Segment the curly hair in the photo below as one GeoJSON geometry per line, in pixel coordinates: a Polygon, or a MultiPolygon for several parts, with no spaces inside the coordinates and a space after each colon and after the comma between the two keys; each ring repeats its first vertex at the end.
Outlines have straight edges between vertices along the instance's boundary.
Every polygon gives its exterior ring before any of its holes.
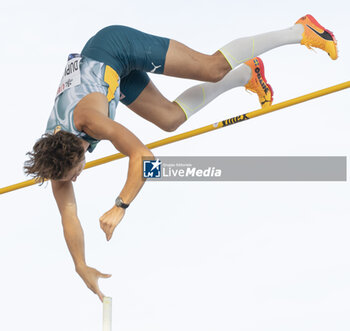
{"type": "Polygon", "coordinates": [[[43,184],[46,179],[58,180],[62,178],[83,159],[85,151],[81,142],[80,138],[71,133],[64,131],[60,131],[55,134],[45,133],[35,144],[32,152],[25,153],[31,158],[24,162],[24,171],[26,175],[31,175],[43,184]]]}

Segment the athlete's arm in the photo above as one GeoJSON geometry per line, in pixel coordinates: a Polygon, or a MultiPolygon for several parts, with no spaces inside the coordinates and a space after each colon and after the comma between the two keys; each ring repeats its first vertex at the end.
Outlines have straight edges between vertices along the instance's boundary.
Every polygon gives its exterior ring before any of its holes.
{"type": "Polygon", "coordinates": [[[85,120],[83,125],[82,123],[82,130],[89,135],[99,140],[109,140],[119,152],[129,157],[129,166],[127,179],[125,185],[120,194],[124,202],[128,204],[132,202],[143,185],[144,181],[141,176],[142,174],[142,163],[141,161],[143,156],[153,156],[150,150],[130,131],[122,125],[114,121],[96,110],[90,109],[85,109],[84,114],[85,120]]]}
{"type": "MultiPolygon", "coordinates": [[[[127,179],[123,188],[119,195],[122,199],[124,203],[128,204],[132,202],[144,184],[142,177],[142,157],[147,156],[154,156],[151,152],[135,135],[122,125],[112,120],[105,115],[95,109],[86,107],[83,111],[79,111],[76,115],[75,120],[80,129],[92,137],[99,140],[108,140],[123,154],[129,157],[129,165],[127,179]]],[[[101,227],[106,234],[107,240],[111,238],[114,230],[124,216],[125,210],[119,207],[113,206],[113,208],[103,215],[100,219],[101,227]]]]}
{"type": "Polygon", "coordinates": [[[77,209],[73,186],[71,181],[56,181],[52,180],[52,190],[62,218],[62,223],[64,232],[64,236],[75,265],[76,272],[80,275],[90,290],[99,296],[99,297],[102,302],[104,296],[101,292],[98,285],[98,277],[106,278],[110,276],[101,273],[95,269],[87,266],[85,259],[85,251],[83,230],[77,215],[77,209]]]}

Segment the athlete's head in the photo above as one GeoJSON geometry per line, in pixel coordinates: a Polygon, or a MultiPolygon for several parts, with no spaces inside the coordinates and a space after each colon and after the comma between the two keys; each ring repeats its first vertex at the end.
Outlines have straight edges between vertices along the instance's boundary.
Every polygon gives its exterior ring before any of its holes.
{"type": "Polygon", "coordinates": [[[60,131],[55,134],[45,133],[35,144],[32,152],[28,152],[30,159],[25,162],[24,166],[24,170],[27,175],[31,175],[43,183],[45,178],[46,179],[70,181],[69,180],[75,181],[77,177],[83,169],[85,164],[85,151],[81,139],[71,133],[63,131],[60,131]]]}

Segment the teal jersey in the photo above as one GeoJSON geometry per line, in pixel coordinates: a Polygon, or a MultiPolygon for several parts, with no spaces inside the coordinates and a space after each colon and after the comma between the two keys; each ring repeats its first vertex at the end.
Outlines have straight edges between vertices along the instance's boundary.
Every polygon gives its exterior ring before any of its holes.
{"type": "Polygon", "coordinates": [[[108,117],[114,120],[116,113],[116,108],[118,104],[120,95],[120,80],[116,71],[109,66],[103,63],[78,54],[70,54],[69,59],[57,93],[54,105],[47,123],[46,133],[52,133],[60,129],[64,131],[70,132],[87,141],[90,145],[88,149],[90,153],[94,150],[99,141],[76,128],[74,124],[73,111],[79,101],[87,95],[94,92],[99,92],[105,95],[108,100],[108,117]]]}

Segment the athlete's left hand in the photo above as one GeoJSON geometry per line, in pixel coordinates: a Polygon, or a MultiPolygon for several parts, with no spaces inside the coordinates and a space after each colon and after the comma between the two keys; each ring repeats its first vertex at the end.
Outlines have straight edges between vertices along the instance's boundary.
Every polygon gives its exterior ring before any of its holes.
{"type": "Polygon", "coordinates": [[[109,241],[111,238],[116,227],[121,221],[124,216],[126,210],[120,207],[114,206],[102,216],[100,218],[100,225],[101,229],[105,232],[107,241],[109,241]]]}

